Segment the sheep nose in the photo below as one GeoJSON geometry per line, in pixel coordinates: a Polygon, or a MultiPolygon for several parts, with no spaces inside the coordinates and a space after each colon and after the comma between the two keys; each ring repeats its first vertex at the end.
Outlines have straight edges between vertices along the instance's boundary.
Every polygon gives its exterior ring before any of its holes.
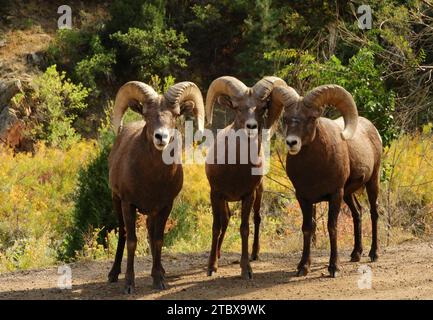
{"type": "Polygon", "coordinates": [[[164,133],[165,134],[161,133],[155,133],[155,135],[154,135],[157,140],[162,141],[166,139],[167,139],[168,135],[164,133]]]}
{"type": "Polygon", "coordinates": [[[295,146],[298,142],[297,140],[286,140],[287,145],[290,147],[291,147],[295,146]]]}
{"type": "Polygon", "coordinates": [[[257,127],[258,127],[256,123],[247,123],[246,125],[247,129],[257,129],[257,127]]]}

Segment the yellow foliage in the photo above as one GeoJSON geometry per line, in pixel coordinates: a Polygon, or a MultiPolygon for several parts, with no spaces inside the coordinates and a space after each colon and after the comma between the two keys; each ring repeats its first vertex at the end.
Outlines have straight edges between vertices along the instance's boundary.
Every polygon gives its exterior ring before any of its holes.
{"type": "MultiPolygon", "coordinates": [[[[32,268],[40,265],[40,261],[45,261],[46,255],[34,256],[34,263],[30,258],[23,263],[22,259],[27,259],[26,248],[36,250],[34,254],[43,252],[36,249],[42,245],[59,239],[57,235],[61,235],[71,223],[71,211],[73,207],[73,200],[72,196],[75,190],[78,172],[82,165],[86,163],[95,152],[94,142],[80,142],[68,151],[52,148],[48,148],[41,144],[37,146],[36,154],[24,153],[15,154],[9,149],[0,149],[0,251],[2,257],[1,262],[5,261],[5,255],[16,255],[12,264],[6,263],[8,271],[14,266],[18,268],[32,268]],[[20,255],[11,252],[12,248],[21,248],[25,251],[20,255]],[[18,244],[21,241],[27,245],[18,244]]],[[[54,256],[50,256],[51,262],[54,256]]]]}

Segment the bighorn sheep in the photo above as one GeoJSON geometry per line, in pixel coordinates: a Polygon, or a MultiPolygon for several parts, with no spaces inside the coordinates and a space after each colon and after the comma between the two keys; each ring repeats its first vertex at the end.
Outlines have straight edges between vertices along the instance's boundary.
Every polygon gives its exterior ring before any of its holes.
{"type": "Polygon", "coordinates": [[[262,175],[252,175],[252,168],[260,166],[261,156],[261,133],[263,128],[270,129],[282,113],[282,107],[270,103],[269,98],[274,88],[280,85],[286,85],[284,81],[276,77],[265,77],[250,88],[234,77],[224,76],[213,81],[209,87],[206,99],[206,118],[211,124],[214,104],[217,100],[220,105],[231,108],[236,111],[234,122],[218,133],[217,139],[211,147],[206,162],[206,173],[211,189],[210,195],[213,214],[212,242],[208,266],[208,275],[210,276],[216,271],[221,252],[221,247],[231,213],[228,206],[228,202],[235,201],[242,201],[240,234],[242,239],[241,273],[243,278],[248,279],[253,278],[248,253],[249,218],[252,207],[254,211],[254,240],[251,259],[258,259],[259,249],[260,208],[263,189],[262,182],[262,175]],[[249,158],[243,165],[240,159],[240,141],[236,135],[243,132],[245,139],[250,143],[252,138],[256,140],[258,162],[254,162],[249,158]],[[218,150],[224,150],[226,156],[231,152],[235,154],[236,160],[234,164],[218,163],[217,158],[218,150]],[[231,136],[235,136],[235,144],[231,146],[228,142],[231,136]]]}
{"type": "Polygon", "coordinates": [[[198,87],[193,82],[181,82],[171,86],[164,95],[158,95],[152,87],[141,82],[131,81],[122,86],[118,91],[115,102],[113,121],[114,130],[118,134],[109,157],[109,180],[112,191],[113,205],[119,220],[119,239],[114,264],[108,276],[110,282],[116,282],[120,273],[122,256],[126,239],[127,247],[127,268],[125,276],[125,293],[131,293],[134,289],[134,256],[137,242],[135,224],[137,211],[147,214],[147,229],[153,261],[152,272],[153,286],[158,289],[166,289],[165,271],[161,263],[161,252],[163,241],[164,228],[175,198],[181,190],[183,182],[183,176],[182,165],[177,163],[169,164],[163,163],[162,152],[174,138],[173,131],[178,117],[186,110],[193,111],[198,123],[199,130],[203,130],[204,120],[204,108],[202,95],[198,87]],[[143,115],[144,121],[135,122],[122,127],[122,118],[128,107],[143,115]]]}
{"type": "Polygon", "coordinates": [[[337,219],[343,199],[351,210],[354,224],[354,249],[351,255],[351,261],[359,261],[362,253],[361,208],[353,192],[366,187],[371,210],[372,232],[372,244],[369,256],[373,262],[378,259],[377,223],[378,219],[377,204],[382,146],[380,135],[372,123],[363,117],[359,117],[355,103],[350,93],[338,85],[322,85],[312,90],[301,98],[292,87],[281,87],[274,90],[272,96],[273,101],[284,106],[283,122],[288,150],[286,161],[286,171],[295,188],[297,197],[303,214],[303,223],[302,227],[304,242],[302,258],[298,266],[298,275],[306,275],[309,271],[310,263],[310,246],[312,233],[316,227],[312,217],[313,203],[324,201],[329,202],[328,229],[331,246],[331,252],[328,270],[331,276],[335,277],[338,271],[337,232],[337,219]],[[333,105],[344,117],[333,120],[321,117],[325,105],[333,105]]]}

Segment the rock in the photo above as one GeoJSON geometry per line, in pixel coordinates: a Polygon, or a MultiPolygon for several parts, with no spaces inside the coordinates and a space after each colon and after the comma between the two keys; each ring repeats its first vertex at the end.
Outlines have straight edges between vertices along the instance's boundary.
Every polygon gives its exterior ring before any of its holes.
{"type": "Polygon", "coordinates": [[[24,123],[17,118],[16,111],[8,107],[6,107],[1,111],[0,116],[0,142],[4,143],[14,148],[20,145],[21,142],[24,137],[24,123]]]}
{"type": "Polygon", "coordinates": [[[39,66],[43,63],[44,59],[44,55],[43,52],[31,52],[26,55],[26,59],[27,63],[32,65],[39,66]]]}
{"type": "Polygon", "coordinates": [[[1,81],[0,82],[0,112],[7,106],[8,106],[10,101],[17,93],[22,92],[22,88],[21,81],[17,79],[13,79],[15,80],[1,81]]]}

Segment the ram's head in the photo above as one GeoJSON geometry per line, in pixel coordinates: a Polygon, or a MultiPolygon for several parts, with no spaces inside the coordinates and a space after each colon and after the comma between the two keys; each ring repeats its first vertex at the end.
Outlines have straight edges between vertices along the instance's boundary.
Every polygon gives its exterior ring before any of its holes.
{"type": "Polygon", "coordinates": [[[249,88],[242,81],[230,76],[223,76],[213,81],[209,87],[206,99],[206,117],[209,123],[212,123],[213,108],[216,101],[222,106],[230,108],[236,112],[233,129],[235,130],[244,129],[248,136],[252,137],[257,135],[262,128],[270,129],[280,117],[282,110],[282,105],[272,105],[269,99],[274,88],[281,86],[286,86],[286,83],[281,79],[277,77],[265,77],[256,83],[253,87],[249,88]]]}
{"type": "Polygon", "coordinates": [[[318,119],[322,114],[325,106],[334,106],[342,115],[344,119],[345,127],[341,134],[343,140],[350,139],[356,131],[358,120],[358,114],[356,105],[351,94],[339,85],[323,85],[313,89],[303,97],[299,96],[295,89],[291,87],[279,87],[274,90],[272,94],[272,101],[276,104],[284,107],[283,123],[286,139],[289,154],[295,155],[300,151],[302,146],[311,143],[315,138],[318,119]]]}
{"type": "Polygon", "coordinates": [[[198,87],[193,82],[181,82],[172,86],[162,95],[158,95],[152,87],[144,83],[136,81],[131,81],[122,86],[119,90],[116,97],[114,109],[113,124],[114,130],[117,134],[121,129],[123,116],[127,109],[129,107],[136,112],[141,114],[146,122],[146,134],[148,141],[152,141],[157,150],[164,150],[174,137],[174,130],[176,123],[176,119],[186,112],[192,112],[197,120],[199,130],[202,131],[204,124],[204,108],[202,95],[198,87]]]}

